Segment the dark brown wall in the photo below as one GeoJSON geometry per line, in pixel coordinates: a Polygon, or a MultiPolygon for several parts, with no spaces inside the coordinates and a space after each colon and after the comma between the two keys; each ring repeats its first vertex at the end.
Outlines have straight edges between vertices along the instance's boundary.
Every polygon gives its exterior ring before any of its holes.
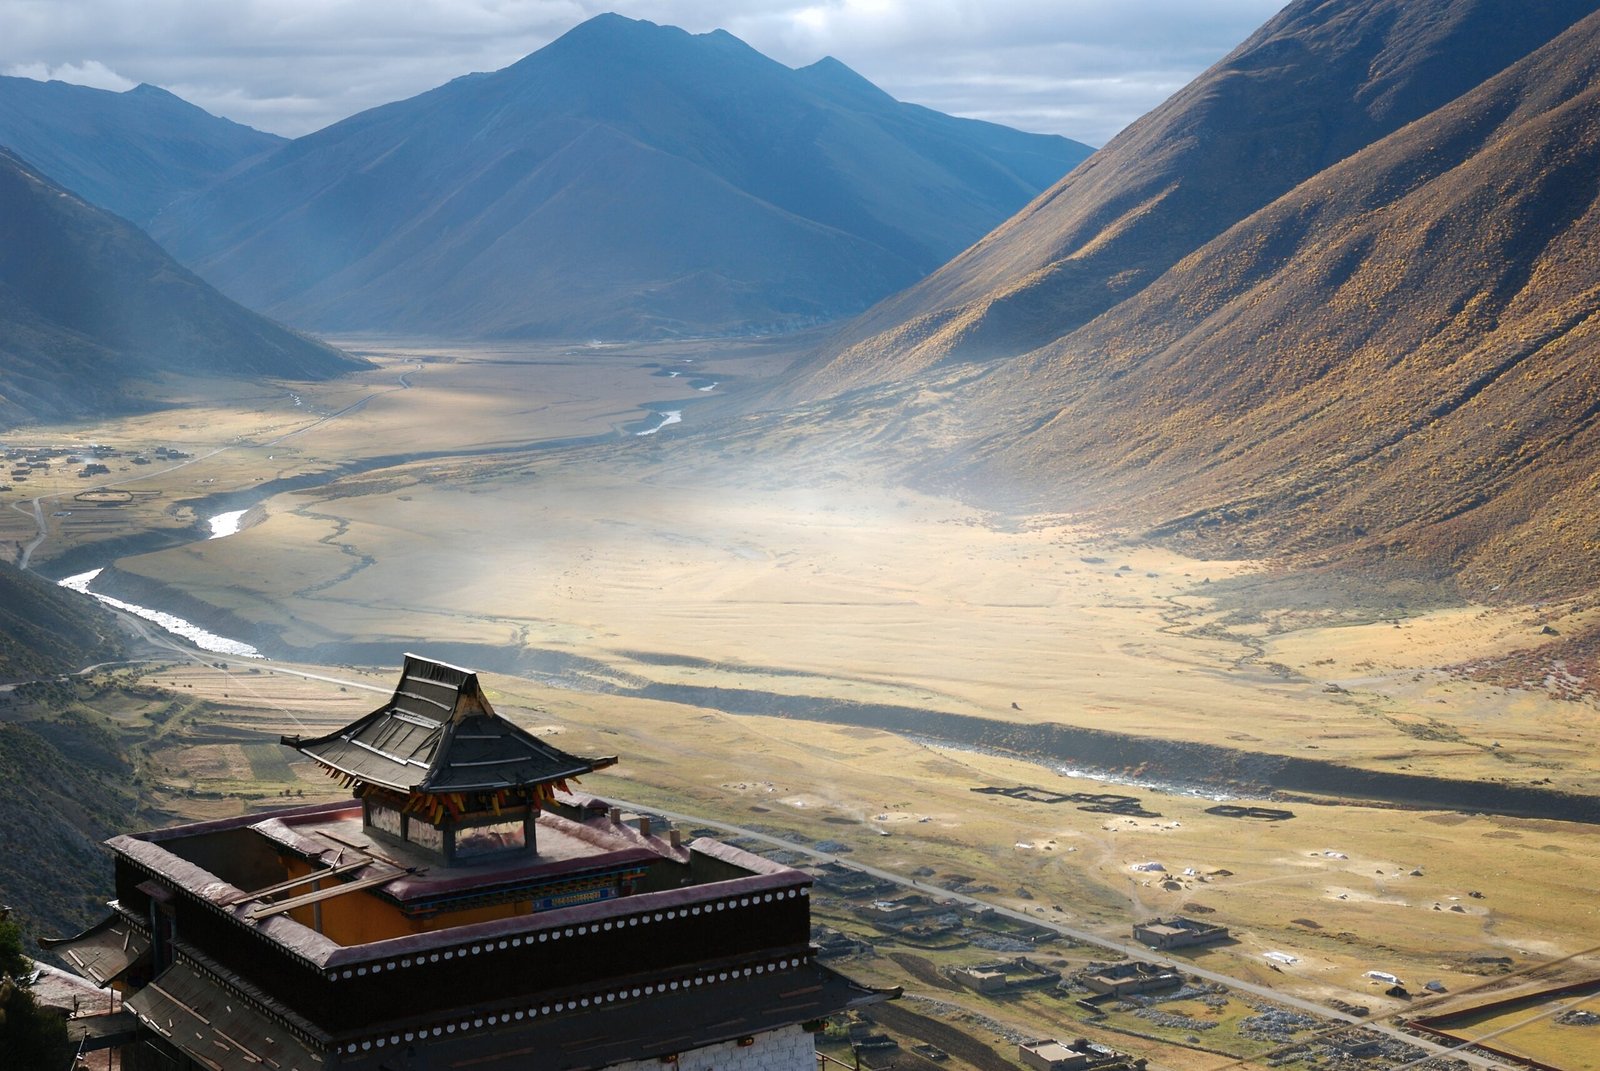
{"type": "MultiPolygon", "coordinates": [[[[486,924],[495,936],[441,944],[438,934],[387,942],[397,957],[410,958],[411,966],[379,970],[353,965],[340,969],[336,980],[189,895],[179,894],[175,904],[177,944],[191,947],[332,1034],[465,1006],[479,1006],[516,997],[600,987],[608,981],[769,952],[804,951],[809,945],[809,897],[786,895],[791,888],[744,892],[757,903],[719,911],[698,901],[728,900],[731,889],[678,890],[532,916],[513,925],[486,924]],[[628,916],[604,918],[623,908],[649,912],[652,921],[629,925],[628,916]],[[521,947],[510,947],[513,936],[523,939],[521,947]]],[[[151,876],[128,859],[117,859],[117,894],[124,907],[145,918],[150,898],[135,888],[151,876]]]]}

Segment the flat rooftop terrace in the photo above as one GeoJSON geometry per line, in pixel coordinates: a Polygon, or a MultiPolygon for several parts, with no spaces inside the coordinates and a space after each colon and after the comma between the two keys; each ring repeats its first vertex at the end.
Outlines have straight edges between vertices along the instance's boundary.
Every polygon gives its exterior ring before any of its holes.
{"type": "Polygon", "coordinates": [[[676,920],[679,906],[714,902],[713,910],[728,911],[725,895],[756,887],[770,904],[769,889],[783,889],[782,900],[809,894],[809,876],[707,838],[681,845],[601,814],[584,822],[545,811],[537,817],[537,847],[449,866],[424,850],[365,830],[358,802],[300,808],[115,838],[109,843],[118,857],[118,892],[125,909],[144,916],[151,898],[204,906],[302,959],[322,965],[404,940],[429,945],[457,939],[452,935],[485,929],[512,932],[554,925],[574,912],[596,916],[624,915],[663,903],[676,920]]]}
{"type": "MultiPolygon", "coordinates": [[[[590,825],[543,813],[538,820],[537,850],[527,849],[472,862],[441,863],[436,857],[409,844],[374,836],[364,828],[360,806],[331,813],[283,816],[256,823],[244,831],[271,843],[281,854],[305,860],[309,866],[343,866],[365,857],[369,861],[359,874],[361,880],[391,876],[366,893],[406,905],[445,896],[513,886],[529,886],[618,872],[645,872],[659,862],[688,863],[689,851],[639,834],[630,826],[614,823],[590,825]]],[[[172,846],[176,854],[183,855],[182,844],[172,846]]]]}
{"type": "Polygon", "coordinates": [[[704,837],[685,844],[647,835],[596,800],[539,816],[538,851],[453,866],[363,830],[359,804],[318,805],[113,838],[118,898],[107,921],[60,945],[132,989],[128,1004],[146,1024],[186,1051],[214,1057],[233,1046],[289,1066],[311,1067],[332,1056],[353,1071],[379,1071],[391,1046],[426,1045],[489,1071],[512,1071],[535,1046],[551,1055],[551,1068],[579,1070],[792,1026],[886,994],[851,984],[816,963],[809,939],[809,875],[704,837]],[[588,899],[570,905],[542,896],[570,882],[588,899]]]}

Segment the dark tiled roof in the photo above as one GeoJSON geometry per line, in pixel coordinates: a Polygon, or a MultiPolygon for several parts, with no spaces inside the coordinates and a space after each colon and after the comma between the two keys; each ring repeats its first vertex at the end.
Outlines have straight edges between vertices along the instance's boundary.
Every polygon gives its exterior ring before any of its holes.
{"type": "Polygon", "coordinates": [[[620,980],[620,1000],[553,999],[552,995],[457,1008],[421,1019],[391,1021],[374,1031],[334,1037],[294,1029],[279,1006],[222,983],[197,965],[181,959],[126,1002],[142,1024],[217,1071],[259,1071],[263,1067],[310,1071],[333,1065],[358,1071],[392,1067],[398,1051],[419,1057],[430,1066],[472,1067],[476,1071],[521,1071],[532,1065],[550,1071],[589,1071],[628,1061],[663,1057],[808,1021],[898,996],[900,991],[864,987],[812,961],[719,985],[661,984],[661,978],[635,977],[634,995],[653,979],[657,984],[655,995],[629,998],[628,978],[620,980]]]}
{"type": "Polygon", "coordinates": [[[149,951],[150,941],[118,914],[113,913],[103,921],[71,938],[39,940],[41,946],[61,956],[75,967],[82,975],[103,986],[118,977],[149,951]]]}
{"type": "Polygon", "coordinates": [[[284,737],[282,741],[330,769],[358,781],[403,793],[420,792],[434,794],[496,790],[559,781],[614,764],[615,758],[578,758],[550,745],[496,714],[484,695],[474,671],[407,654],[400,682],[388,704],[332,734],[317,738],[284,737]]]}
{"type": "Polygon", "coordinates": [[[137,1014],[142,1023],[199,1061],[201,1066],[226,1071],[260,1071],[264,1066],[285,1071],[319,1071],[326,1062],[280,1022],[216,983],[195,967],[181,961],[169,967],[146,987],[128,997],[125,1005],[137,1014]]]}

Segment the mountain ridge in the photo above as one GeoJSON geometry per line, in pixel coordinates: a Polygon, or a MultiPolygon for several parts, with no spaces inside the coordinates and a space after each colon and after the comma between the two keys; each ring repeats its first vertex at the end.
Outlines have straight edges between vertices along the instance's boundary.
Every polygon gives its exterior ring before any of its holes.
{"type": "Polygon", "coordinates": [[[0,76],[0,144],[84,199],[143,227],[172,201],[198,191],[243,162],[286,143],[284,139],[213,115],[164,89],[144,83],[120,93],[56,81],[42,82],[27,78],[0,76]]]}
{"type": "Polygon", "coordinates": [[[98,605],[6,562],[0,562],[0,685],[44,679],[75,672],[94,661],[122,657],[122,638],[113,616],[98,605]]]}
{"type": "MultiPolygon", "coordinates": [[[[957,489],[1000,508],[1067,510],[1130,535],[1163,540],[1198,556],[1263,558],[1301,569],[1349,569],[1485,600],[1566,598],[1600,583],[1600,543],[1591,538],[1600,479],[1600,76],[1600,11],[1591,10],[1493,75],[1304,178],[1195,247],[1085,323],[1054,319],[1033,299],[1044,267],[954,280],[987,295],[970,306],[928,309],[861,343],[825,348],[767,399],[799,405],[809,420],[875,429],[856,442],[918,482],[957,489]],[[951,328],[995,341],[994,352],[929,349],[954,337],[951,328]],[[1039,323],[1062,333],[1035,347],[1039,323]]],[[[1339,99],[1415,111],[1392,87],[1430,81],[1427,72],[1523,15],[1522,5],[1490,3],[1411,5],[1407,14],[1455,19],[1434,51],[1405,40],[1401,59],[1421,66],[1350,87],[1339,99]]],[[[1146,135],[1134,129],[949,266],[1025,237],[1051,200],[1068,196],[1100,170],[1146,166],[1118,159],[1146,135]]],[[[1339,49],[1339,30],[1397,10],[1389,0],[1331,0],[1293,4],[1267,27],[1330,18],[1313,31],[1339,49]]],[[[1214,138],[1202,175],[1238,170],[1237,145],[1214,138]]],[[[858,321],[899,314],[938,281],[938,274],[858,321]]],[[[1166,124],[1216,76],[1213,69],[1166,105],[1166,124]]],[[[1132,224],[1113,221],[1085,242],[1114,248],[1132,224]]],[[[1295,103],[1273,84],[1251,109],[1295,103]]],[[[1282,53],[1273,32],[1251,37],[1282,53]]],[[[1565,20],[1573,5],[1541,5],[1565,20]]],[[[1104,201],[1077,207],[1086,219],[1104,201]]]]}
{"type": "Polygon", "coordinates": [[[178,264],[132,223],[90,204],[49,179],[6,150],[0,148],[0,355],[0,424],[14,424],[128,410],[137,403],[126,390],[131,382],[164,373],[325,378],[361,367],[366,363],[280,326],[227,300],[178,264]]]}
{"type": "Polygon", "coordinates": [[[1466,92],[1594,10],[1586,0],[1553,0],[1508,11],[1496,0],[1458,4],[1406,3],[1401,0],[1297,0],[1221,60],[984,238],[924,279],[849,323],[812,359],[797,366],[783,397],[800,398],[885,382],[951,361],[1003,359],[1064,337],[1148,286],[1186,255],[1308,178],[1466,92]]]}
{"type": "Polygon", "coordinates": [[[1600,483],[1600,366],[1600,58],[1600,12],[1470,93],[1328,170],[1200,249],[1137,298],[1064,341],[1014,360],[977,393],[995,398],[1047,393],[1053,411],[1040,427],[995,450],[991,460],[1010,469],[1026,454],[1084,458],[1086,475],[1145,495],[1157,535],[1214,528],[1207,540],[1316,554],[1339,546],[1361,558],[1440,562],[1468,592],[1484,597],[1494,588],[1534,598],[1551,597],[1600,572],[1600,553],[1571,521],[1594,513],[1584,497],[1600,483]],[[1125,435],[1117,460],[1094,448],[1096,437],[1125,435]]]}
{"type": "Polygon", "coordinates": [[[344,330],[372,327],[467,335],[632,336],[742,332],[809,325],[847,314],[931,269],[1089,153],[1088,148],[1053,136],[1030,135],[899,104],[836,61],[792,71],[725,32],[698,35],[614,16],[598,16],[501,71],[465,76],[409,99],[381,106],[297,140],[156,219],[152,232],[174,253],[239,301],[308,327],[344,330]]]}

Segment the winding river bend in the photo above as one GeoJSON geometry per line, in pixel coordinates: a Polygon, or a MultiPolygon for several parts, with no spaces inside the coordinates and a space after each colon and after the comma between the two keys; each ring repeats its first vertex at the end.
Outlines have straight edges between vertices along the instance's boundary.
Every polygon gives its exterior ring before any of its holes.
{"type": "Polygon", "coordinates": [[[654,435],[665,427],[682,422],[682,410],[668,410],[656,412],[660,422],[646,429],[635,432],[636,436],[654,435]]]}
{"type": "MultiPolygon", "coordinates": [[[[276,479],[242,492],[229,492],[211,496],[206,502],[230,507],[188,530],[187,536],[162,533],[78,548],[60,557],[53,565],[79,570],[58,580],[58,585],[89,596],[112,608],[137,616],[209,652],[251,658],[268,657],[249,643],[216,634],[175,614],[123,600],[92,590],[92,584],[108,566],[83,567],[95,561],[170,547],[200,539],[221,539],[238,533],[249,510],[274,494],[324,484],[346,475],[435,458],[459,456],[459,451],[440,450],[376,457],[314,473],[276,479]]],[[[608,432],[497,446],[477,452],[481,454],[508,454],[613,442],[627,431],[618,429],[608,432]]],[[[682,422],[682,410],[658,410],[652,412],[659,422],[634,435],[651,435],[668,426],[682,422]]]]}
{"type": "Polygon", "coordinates": [[[103,604],[146,620],[206,651],[247,658],[264,658],[263,654],[252,645],[215,634],[175,615],[124,601],[111,596],[92,591],[90,586],[104,569],[97,568],[58,580],[59,586],[91,596],[103,604]]]}
{"type": "MultiPolygon", "coordinates": [[[[1600,824],[1600,798],[1535,786],[1473,782],[1354,767],[1320,760],[1249,752],[1213,744],[1132,736],[1101,729],[1055,723],[1024,724],[930,709],[733,688],[640,681],[627,685],[596,683],[603,664],[554,650],[453,643],[436,645],[440,656],[495,672],[538,679],[554,686],[590,690],[717,710],[732,714],[787,718],[879,729],[926,742],[1012,755],[1044,765],[1064,775],[1137,785],[1141,788],[1222,798],[1274,796],[1292,799],[1299,793],[1312,794],[1304,803],[1339,801],[1405,808],[1475,812],[1600,824]],[[1136,768],[1143,772],[1133,777],[1118,773],[1136,768]]],[[[97,567],[62,579],[59,584],[152,623],[206,651],[227,656],[266,658],[255,646],[208,631],[176,615],[92,591],[91,585],[103,570],[97,567]]],[[[379,645],[351,643],[336,652],[339,661],[385,661],[394,653],[379,645]]],[[[214,539],[237,533],[246,510],[235,509],[212,516],[205,524],[214,539]]],[[[303,651],[298,654],[313,660],[333,652],[303,651]]]]}

